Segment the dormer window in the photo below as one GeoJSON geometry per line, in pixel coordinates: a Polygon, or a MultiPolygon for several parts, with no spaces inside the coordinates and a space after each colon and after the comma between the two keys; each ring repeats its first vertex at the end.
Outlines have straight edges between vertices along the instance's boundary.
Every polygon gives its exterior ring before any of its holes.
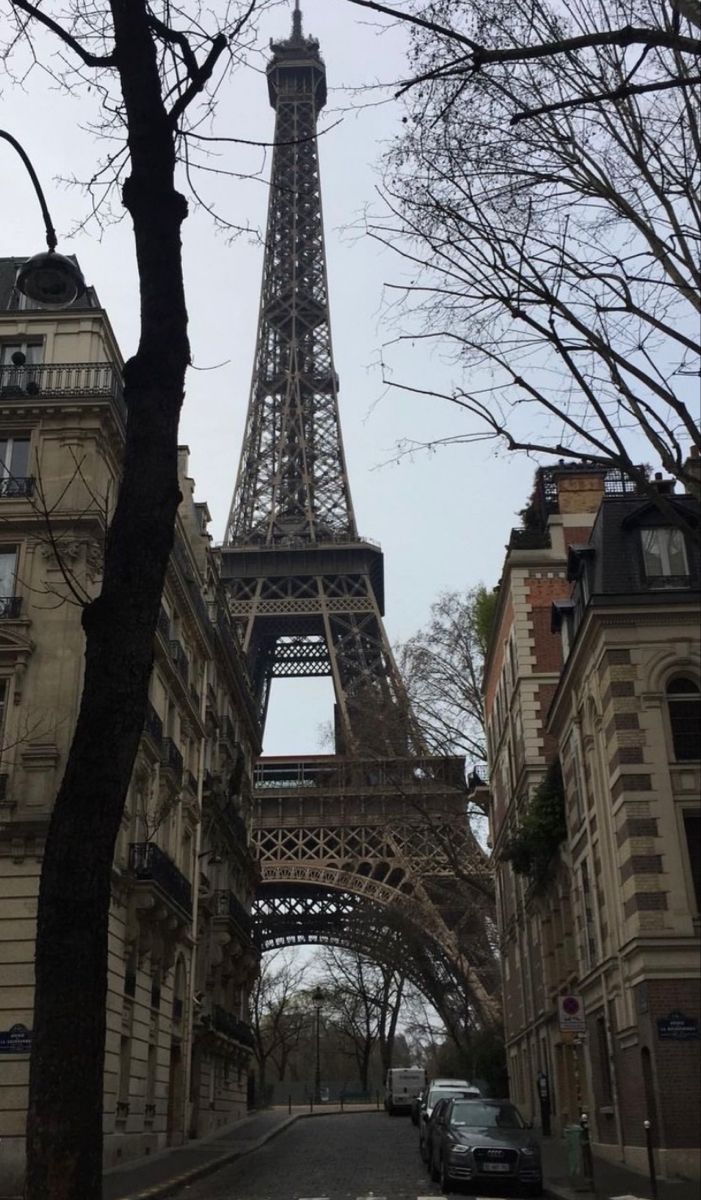
{"type": "Polygon", "coordinates": [[[665,587],[684,586],[688,581],[689,571],[684,536],[681,530],[673,527],[661,526],[640,530],[646,579],[651,587],[665,587]]]}

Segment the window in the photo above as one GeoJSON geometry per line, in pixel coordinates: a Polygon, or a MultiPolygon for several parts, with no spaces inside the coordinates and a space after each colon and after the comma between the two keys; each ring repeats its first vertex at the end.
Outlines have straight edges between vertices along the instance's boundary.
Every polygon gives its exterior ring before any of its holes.
{"type": "Polygon", "coordinates": [[[0,367],[6,367],[10,371],[18,372],[24,370],[26,378],[27,369],[40,363],[42,359],[42,343],[17,340],[10,342],[0,342],[0,367]]]}
{"type": "Polygon", "coordinates": [[[666,689],[667,701],[675,761],[695,760],[701,758],[701,692],[697,683],[687,677],[677,676],[670,680],[666,689]]]}
{"type": "Polygon", "coordinates": [[[0,441],[0,496],[15,496],[28,495],[31,490],[27,488],[29,473],[28,469],[30,441],[28,437],[2,437],[0,441]]]}
{"type": "Polygon", "coordinates": [[[683,817],[684,829],[690,866],[697,910],[701,915],[701,814],[685,810],[683,817]]]}
{"type": "Polygon", "coordinates": [[[43,347],[42,342],[30,342],[18,340],[0,342],[0,393],[7,395],[36,394],[40,389],[36,367],[41,363],[43,347]]]}
{"type": "Polygon", "coordinates": [[[18,615],[18,604],[15,594],[15,589],[17,558],[17,547],[0,547],[0,617],[12,617],[18,615]]]}
{"type": "Polygon", "coordinates": [[[671,527],[658,527],[641,530],[641,534],[645,573],[648,580],[653,586],[669,586],[671,580],[688,577],[688,566],[683,533],[679,530],[671,527]]]}
{"type": "Polygon", "coordinates": [[[612,1076],[605,1017],[599,1015],[596,1020],[596,1028],[598,1048],[599,1065],[601,1077],[601,1097],[604,1105],[610,1105],[613,1099],[612,1076]]]}
{"type": "Polygon", "coordinates": [[[583,917],[583,953],[586,970],[591,969],[597,958],[597,947],[592,894],[590,883],[588,865],[584,860],[580,867],[580,889],[583,917]]]}

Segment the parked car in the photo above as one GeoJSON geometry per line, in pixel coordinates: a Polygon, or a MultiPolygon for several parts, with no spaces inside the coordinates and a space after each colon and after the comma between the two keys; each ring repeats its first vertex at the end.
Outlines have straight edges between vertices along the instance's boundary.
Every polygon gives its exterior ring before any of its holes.
{"type": "Polygon", "coordinates": [[[413,1125],[418,1126],[419,1122],[419,1117],[420,1107],[427,1090],[425,1086],[413,1099],[411,1105],[410,1114],[411,1120],[413,1125]]]}
{"type": "Polygon", "coordinates": [[[431,1179],[440,1180],[442,1192],[448,1192],[452,1183],[482,1183],[499,1180],[500,1187],[505,1183],[515,1185],[523,1195],[540,1196],[543,1187],[542,1164],[540,1146],[529,1124],[525,1122],[517,1108],[508,1100],[472,1099],[457,1098],[442,1106],[432,1129],[430,1169],[431,1179]]]}
{"type": "Polygon", "coordinates": [[[467,1098],[480,1098],[480,1093],[478,1089],[472,1087],[465,1081],[463,1085],[453,1086],[448,1084],[435,1086],[432,1082],[429,1086],[419,1108],[419,1151],[424,1162],[428,1162],[426,1147],[428,1123],[431,1117],[435,1105],[439,1099],[451,1099],[456,1097],[467,1098]]]}

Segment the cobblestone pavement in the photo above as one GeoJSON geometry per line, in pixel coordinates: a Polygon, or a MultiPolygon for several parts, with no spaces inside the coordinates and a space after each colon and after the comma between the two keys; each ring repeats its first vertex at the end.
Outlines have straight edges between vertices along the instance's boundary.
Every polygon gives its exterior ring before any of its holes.
{"type": "Polygon", "coordinates": [[[341,1115],[299,1121],[262,1148],[244,1159],[185,1189],[181,1195],[188,1200],[355,1200],[370,1197],[374,1200],[415,1200],[419,1197],[439,1197],[439,1189],[430,1183],[419,1157],[417,1132],[408,1120],[388,1118],[384,1113],[341,1115]]]}

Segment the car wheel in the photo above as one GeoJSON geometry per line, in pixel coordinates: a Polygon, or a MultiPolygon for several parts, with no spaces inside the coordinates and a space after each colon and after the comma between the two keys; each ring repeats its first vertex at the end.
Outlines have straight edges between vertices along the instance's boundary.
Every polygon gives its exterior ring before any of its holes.
{"type": "Polygon", "coordinates": [[[440,1186],[443,1194],[449,1194],[451,1189],[451,1182],[446,1168],[445,1159],[441,1157],[439,1174],[440,1186]]]}

